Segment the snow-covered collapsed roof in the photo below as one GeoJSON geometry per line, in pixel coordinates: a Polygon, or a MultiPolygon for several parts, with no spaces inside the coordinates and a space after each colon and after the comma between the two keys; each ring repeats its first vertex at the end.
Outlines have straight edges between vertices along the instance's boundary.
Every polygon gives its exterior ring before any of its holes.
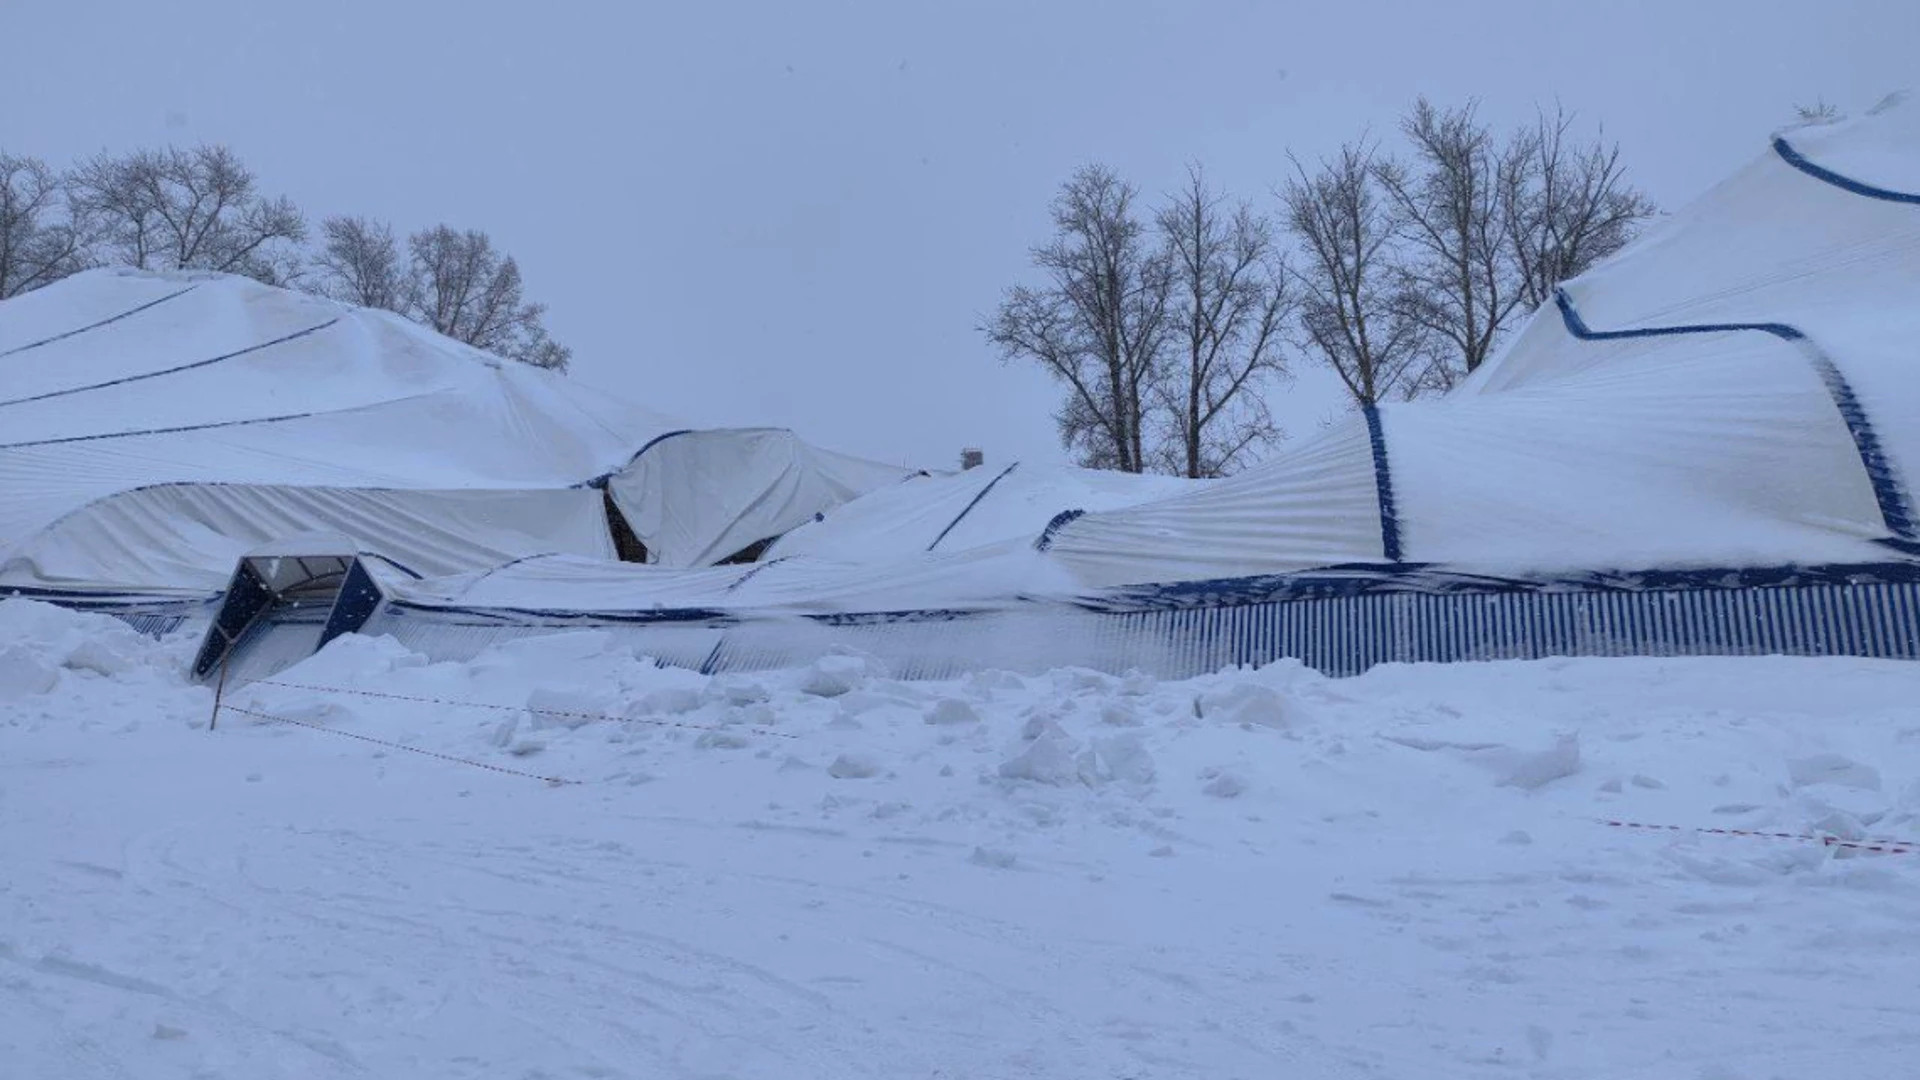
{"type": "Polygon", "coordinates": [[[1032,540],[1061,509],[1104,510],[1131,506],[1203,487],[1206,482],[1163,476],[1129,474],[1017,461],[1001,468],[978,468],[941,476],[917,475],[896,484],[886,486],[782,535],[767,551],[768,558],[808,555],[851,561],[883,561],[934,551],[961,551],[1011,539],[1032,540]]]}
{"type": "Polygon", "coordinates": [[[626,467],[608,478],[608,489],[634,534],[646,547],[650,564],[678,568],[705,566],[725,560],[762,541],[779,537],[826,511],[871,492],[882,491],[917,473],[903,466],[891,466],[817,448],[782,428],[680,430],[651,440],[626,467]]]}
{"type": "Polygon", "coordinates": [[[603,480],[656,559],[683,567],[718,560],[907,472],[819,450],[780,430],[685,431],[684,423],[566,378],[469,348],[397,316],[226,275],[95,270],[0,303],[0,589],[207,593],[221,588],[239,555],[283,537],[320,530],[350,535],[362,546],[424,575],[455,573],[536,554],[615,558],[602,492],[587,484],[603,480]]]}
{"type": "Polygon", "coordinates": [[[1885,560],[1916,536],[1911,483],[1920,473],[1920,188],[1920,109],[1905,105],[1848,123],[1789,131],[1755,160],[1606,263],[1568,285],[1513,341],[1445,400],[1385,406],[1347,421],[1266,465],[1189,496],[1108,513],[1092,513],[1063,525],[1049,538],[1052,553],[1085,580],[1106,584],[1282,573],[1348,563],[1430,563],[1495,574],[1797,565],[1885,560]]]}
{"type": "MultiPolygon", "coordinates": [[[[1327,571],[1420,581],[1633,579],[1637,573],[1845,566],[1903,560],[1918,552],[1910,482],[1920,471],[1920,303],[1920,109],[1893,108],[1848,124],[1798,130],[1616,257],[1569,285],[1492,360],[1448,397],[1359,412],[1241,476],[1141,495],[1146,483],[1036,470],[1025,497],[996,500],[984,470],[885,487],[783,537],[765,567],[684,577],[652,568],[604,568],[567,560],[521,564],[484,577],[400,587],[415,603],[609,611],[685,607],[891,611],[1148,585],[1327,571]]],[[[1019,491],[1018,470],[997,480],[1019,491]]]]}
{"type": "Polygon", "coordinates": [[[0,576],[13,583],[198,588],[223,579],[236,553],[288,532],[334,527],[431,574],[542,549],[611,556],[597,492],[563,490],[624,463],[637,445],[679,424],[552,374],[468,348],[387,312],[357,308],[227,275],[95,270],[6,301],[0,312],[0,576]]]}

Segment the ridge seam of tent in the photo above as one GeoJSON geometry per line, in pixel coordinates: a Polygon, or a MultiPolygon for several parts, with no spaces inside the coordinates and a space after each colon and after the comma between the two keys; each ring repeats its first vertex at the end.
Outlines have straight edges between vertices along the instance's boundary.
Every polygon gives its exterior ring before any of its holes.
{"type": "Polygon", "coordinates": [[[1910,204],[1920,204],[1920,193],[1909,193],[1871,185],[1818,165],[1799,152],[1782,136],[1776,136],[1772,145],[1776,153],[1790,166],[1821,181],[1856,195],[1887,201],[1910,204]]]}
{"type": "Polygon", "coordinates": [[[1391,562],[1398,563],[1403,560],[1401,531],[1394,494],[1388,453],[1377,406],[1370,404],[1362,409],[1367,426],[1375,476],[1383,555],[1391,562]]]}
{"type": "Polygon", "coordinates": [[[1698,324],[1603,331],[1593,330],[1583,321],[1566,290],[1555,288],[1555,301],[1569,334],[1582,341],[1609,340],[1730,332],[1753,331],[1770,334],[1794,345],[1810,363],[1846,425],[1871,486],[1886,529],[1895,536],[1909,540],[1915,537],[1915,520],[1911,500],[1880,443],[1864,407],[1846,377],[1830,356],[1804,332],[1788,324],[1775,322],[1698,324]]]}
{"type": "Polygon", "coordinates": [[[983,487],[963,509],[936,537],[926,550],[931,553],[938,545],[986,496],[1003,478],[1017,468],[1019,461],[1010,464],[983,487]]]}
{"type": "Polygon", "coordinates": [[[330,415],[336,415],[391,405],[432,395],[425,393],[392,400],[376,402],[341,409],[314,411],[169,427],[40,439],[0,445],[0,450],[24,449],[45,446],[180,433],[281,422],[330,415]]]}
{"type": "Polygon", "coordinates": [[[738,589],[761,572],[793,556],[781,556],[764,562],[756,563],[737,579],[725,586],[724,592],[731,593],[738,589]]]}
{"type": "Polygon", "coordinates": [[[572,486],[584,488],[606,488],[612,477],[629,468],[644,454],[660,442],[675,437],[694,433],[696,429],[683,428],[665,432],[650,439],[634,452],[624,464],[593,478],[581,482],[572,486]]]}
{"type": "Polygon", "coordinates": [[[197,289],[197,283],[101,320],[46,338],[0,352],[1,358],[43,346],[99,328],[132,316],[197,289]]]}
{"type": "Polygon", "coordinates": [[[1060,529],[1086,515],[1086,510],[1075,508],[1061,511],[1050,520],[1034,543],[1034,549],[1043,552],[1050,550],[1060,529]]]}
{"type": "Polygon", "coordinates": [[[259,351],[310,335],[335,325],[341,320],[337,317],[283,336],[210,358],[156,371],[142,373],[92,384],[52,391],[0,402],[0,407],[12,406],[118,386],[197,369],[259,351]]]}

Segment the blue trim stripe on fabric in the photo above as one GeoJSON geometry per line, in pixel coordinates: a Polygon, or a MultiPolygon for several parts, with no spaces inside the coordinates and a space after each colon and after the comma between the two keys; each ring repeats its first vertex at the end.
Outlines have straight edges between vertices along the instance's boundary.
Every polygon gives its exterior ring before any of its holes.
{"type": "Polygon", "coordinates": [[[1911,500],[1896,476],[1894,468],[1874,430],[1864,408],[1844,375],[1833,361],[1821,351],[1812,348],[1810,358],[1844,420],[1869,477],[1886,526],[1896,537],[1912,539],[1915,535],[1916,523],[1911,500]]]}
{"type": "Polygon", "coordinates": [[[198,285],[191,285],[174,292],[101,320],[46,338],[0,352],[0,357],[10,356],[75,336],[113,323],[143,312],[194,290],[198,285]]]}
{"type": "Polygon", "coordinates": [[[319,332],[340,322],[338,317],[278,338],[210,358],[156,371],[142,373],[97,383],[48,392],[0,402],[0,407],[11,406],[113,387],[198,369],[263,350],[319,332]]]}
{"type": "Polygon", "coordinates": [[[298,413],[170,427],[42,439],[0,445],[0,450],[7,450],[156,435],[181,433],[280,422],[313,417],[324,414],[315,412],[298,413]]]}
{"type": "Polygon", "coordinates": [[[1840,369],[1818,344],[1794,326],[1775,322],[1702,324],[1606,331],[1592,330],[1580,316],[1564,289],[1555,289],[1555,301],[1568,332],[1579,340],[1611,340],[1746,331],[1764,332],[1796,344],[1811,363],[1844,422],[1868,476],[1886,529],[1897,537],[1914,538],[1916,525],[1912,504],[1876,434],[1865,409],[1840,369]]]}
{"type": "Polygon", "coordinates": [[[1783,137],[1775,137],[1772,145],[1777,154],[1792,167],[1817,179],[1856,195],[1891,202],[1920,205],[1920,193],[1909,193],[1874,186],[1825,168],[1813,162],[1798,151],[1783,137]]]}
{"type": "Polygon", "coordinates": [[[633,453],[625,463],[619,467],[571,486],[578,488],[605,488],[613,476],[629,468],[644,454],[658,444],[668,439],[693,433],[696,429],[687,428],[671,430],[656,436],[649,440],[633,453]]]}
{"type": "Polygon", "coordinates": [[[928,552],[934,551],[954,527],[971,512],[1002,479],[1017,468],[1019,461],[1009,465],[979,490],[959,514],[946,525],[927,548],[928,552]]]}
{"type": "Polygon", "coordinates": [[[724,592],[731,593],[738,589],[761,572],[792,557],[793,556],[781,556],[767,561],[754,564],[743,574],[725,587],[724,592]]]}
{"type": "Polygon", "coordinates": [[[360,551],[355,557],[362,560],[371,559],[377,559],[415,580],[423,580],[423,575],[419,572],[389,556],[375,552],[360,551]]]}
{"type": "Polygon", "coordinates": [[[1037,551],[1045,552],[1049,550],[1059,529],[1071,522],[1085,515],[1086,511],[1082,509],[1068,509],[1058,513],[1049,521],[1033,545],[1037,551]]]}
{"type": "Polygon", "coordinates": [[[718,626],[729,625],[738,620],[734,613],[711,608],[668,608],[641,610],[597,610],[453,605],[395,599],[392,604],[396,609],[439,614],[446,613],[471,616],[506,625],[523,625],[515,620],[528,619],[567,623],[584,621],[642,625],[663,624],[708,623],[718,626]]]}
{"type": "Polygon", "coordinates": [[[1377,406],[1367,404],[1362,411],[1367,424],[1375,476],[1383,554],[1389,560],[1396,563],[1403,561],[1402,544],[1386,444],[1377,406]]]}
{"type": "Polygon", "coordinates": [[[1807,337],[1802,331],[1788,324],[1772,322],[1750,323],[1691,324],[1678,326],[1599,331],[1590,328],[1576,310],[1564,289],[1555,288],[1555,301],[1570,334],[1581,340],[1615,340],[1748,331],[1764,332],[1791,341],[1803,341],[1807,337]]]}

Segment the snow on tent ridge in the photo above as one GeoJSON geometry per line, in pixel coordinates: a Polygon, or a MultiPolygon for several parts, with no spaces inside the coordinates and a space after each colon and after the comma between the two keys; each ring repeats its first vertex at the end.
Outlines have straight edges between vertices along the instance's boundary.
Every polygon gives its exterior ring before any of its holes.
{"type": "Polygon", "coordinates": [[[1138,505],[1206,486],[1210,482],[1152,475],[1139,475],[1018,461],[1002,466],[983,466],[944,476],[921,475],[876,490],[782,535],[767,551],[768,558],[818,555],[835,559],[874,561],[908,558],[936,550],[954,552],[1015,539],[1036,540],[1053,517],[1065,509],[1100,510],[1138,505]]]}
{"type": "Polygon", "coordinates": [[[90,271],[29,294],[0,307],[0,324],[12,324],[15,304],[31,304],[34,334],[51,322],[44,310],[64,307],[75,327],[110,306],[133,312],[157,289],[185,289],[166,302],[0,361],[0,411],[6,436],[0,443],[0,543],[17,543],[95,499],[158,484],[230,484],[421,490],[550,488],[571,485],[620,464],[639,443],[672,423],[639,407],[613,418],[596,394],[551,374],[500,360],[424,330],[395,315],[347,306],[231,276],[90,271]]]}
{"type": "Polygon", "coordinates": [[[774,540],[829,509],[869,493],[883,491],[917,472],[814,447],[785,429],[720,429],[674,432],[655,438],[624,468],[607,479],[609,491],[637,538],[647,547],[649,564],[677,568],[711,565],[774,540]]]}
{"type": "MultiPolygon", "coordinates": [[[[1878,540],[1915,540],[1911,485],[1920,473],[1920,382],[1913,378],[1911,343],[1920,336],[1920,203],[1871,196],[1808,173],[1771,145],[1748,165],[1565,289],[1561,303],[1544,306],[1508,344],[1444,400],[1383,405],[1220,485],[1169,502],[1085,515],[1059,528],[1052,549],[1094,582],[1174,580],[1295,572],[1339,562],[1436,563],[1495,574],[1872,562],[1898,557],[1878,540]],[[1301,529],[1310,522],[1353,523],[1364,500],[1392,507],[1376,529],[1301,529]]],[[[1793,130],[1782,138],[1814,161],[1873,162],[1876,183],[1909,184],[1920,172],[1920,108],[1902,105],[1844,124],[1793,130]]]]}
{"type": "Polygon", "coordinates": [[[614,478],[616,501],[635,516],[699,523],[670,538],[644,532],[656,558],[722,558],[736,533],[749,545],[904,472],[807,447],[788,432],[715,431],[685,441],[706,453],[675,459],[683,476],[666,475],[634,452],[687,425],[567,378],[483,353],[394,315],[219,274],[94,270],[0,303],[0,582],[19,589],[207,594],[222,587],[238,555],[280,537],[318,530],[347,533],[363,547],[427,574],[452,573],[550,551],[610,559],[617,555],[602,493],[584,485],[614,478]],[[767,466],[752,449],[776,443],[788,458],[767,466]]]}

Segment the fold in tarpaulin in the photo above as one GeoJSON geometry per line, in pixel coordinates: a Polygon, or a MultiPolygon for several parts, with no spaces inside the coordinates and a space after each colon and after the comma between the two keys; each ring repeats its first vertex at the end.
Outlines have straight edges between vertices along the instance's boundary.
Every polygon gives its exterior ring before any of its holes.
{"type": "Polygon", "coordinates": [[[352,551],[377,552],[427,574],[447,574],[493,565],[534,552],[563,552],[577,556],[611,559],[614,553],[599,492],[585,489],[426,491],[226,484],[163,484],[110,495],[64,517],[19,544],[0,567],[0,593],[10,586],[66,588],[81,591],[122,589],[218,593],[242,553],[323,527],[353,537],[352,551]]]}
{"type": "Polygon", "coordinates": [[[739,555],[863,494],[897,484],[915,471],[831,452],[807,443],[788,430],[761,428],[682,431],[660,437],[641,450],[626,467],[606,478],[608,491],[653,564],[676,568],[712,565],[739,555]]]}
{"type": "Polygon", "coordinates": [[[1917,520],[1912,487],[1920,469],[1920,304],[1920,109],[1901,104],[1851,122],[1792,130],[1693,204],[1659,221],[1631,246],[1568,285],[1490,360],[1444,399],[1386,405],[1283,449],[1269,463],[1194,495],[1066,520],[1049,537],[1049,551],[1089,584],[1148,583],[1296,572],[1330,564],[1403,561],[1498,575],[1575,574],[1600,571],[1868,563],[1913,550],[1917,520]]]}
{"type": "Polygon", "coordinates": [[[623,462],[646,440],[679,424],[566,379],[472,349],[387,312],[357,308],[227,275],[96,270],[0,303],[0,587],[218,591],[238,553],[276,538],[320,530],[344,532],[364,547],[447,574],[539,551],[611,558],[612,546],[600,493],[567,488],[623,462]]]}
{"type": "Polygon", "coordinates": [[[1091,470],[1031,462],[1018,462],[999,468],[977,468],[943,476],[917,476],[878,489],[782,536],[769,550],[769,556],[813,555],[832,560],[885,561],[933,551],[954,552],[1010,540],[1032,541],[1061,509],[1105,510],[1135,505],[1206,487],[1209,482],[1091,470]]]}

